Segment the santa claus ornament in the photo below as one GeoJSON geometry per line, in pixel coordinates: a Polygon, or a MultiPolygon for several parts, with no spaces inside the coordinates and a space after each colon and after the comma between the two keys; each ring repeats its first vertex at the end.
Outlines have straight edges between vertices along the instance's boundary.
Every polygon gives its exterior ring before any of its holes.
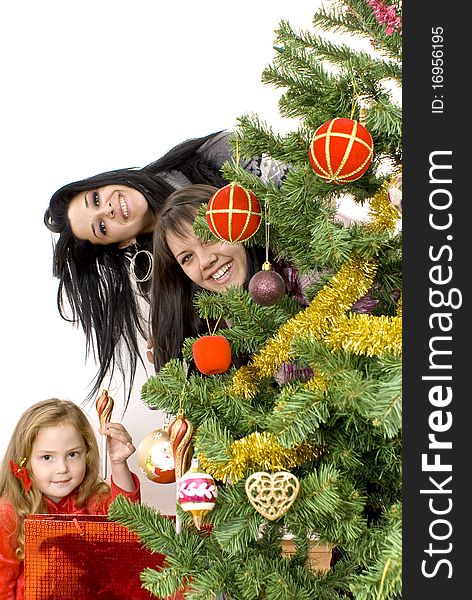
{"type": "Polygon", "coordinates": [[[373,142],[369,131],[357,121],[347,118],[334,118],[320,126],[315,132],[309,151],[309,160],[315,173],[327,182],[338,184],[348,183],[359,179],[367,170],[372,162],[373,150],[373,142]]]}
{"type": "Polygon", "coordinates": [[[206,211],[206,220],[211,231],[219,239],[232,243],[237,243],[248,239],[255,234],[261,224],[261,207],[254,193],[233,182],[218,190],[209,200],[206,211]]]}
{"type": "Polygon", "coordinates": [[[137,461],[141,471],[147,478],[154,482],[163,484],[172,483],[176,481],[175,470],[175,463],[173,455],[172,446],[168,433],[165,429],[156,429],[147,434],[139,444],[137,452],[137,461]]]}

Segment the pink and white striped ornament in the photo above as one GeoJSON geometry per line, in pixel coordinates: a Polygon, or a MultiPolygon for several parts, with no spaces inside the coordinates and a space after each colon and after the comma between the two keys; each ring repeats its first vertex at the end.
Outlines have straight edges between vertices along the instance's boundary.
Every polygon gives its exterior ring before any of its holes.
{"type": "Polygon", "coordinates": [[[214,508],[218,493],[216,484],[212,476],[204,472],[196,466],[192,466],[185,474],[181,476],[177,482],[176,489],[177,500],[184,511],[192,514],[193,520],[196,527],[200,530],[203,517],[206,513],[214,508]]]}

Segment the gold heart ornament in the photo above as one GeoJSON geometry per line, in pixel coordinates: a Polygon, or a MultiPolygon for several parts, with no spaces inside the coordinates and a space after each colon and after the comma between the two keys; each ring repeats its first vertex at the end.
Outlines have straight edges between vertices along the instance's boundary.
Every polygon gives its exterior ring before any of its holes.
{"type": "Polygon", "coordinates": [[[272,474],[265,472],[258,472],[251,475],[247,478],[245,485],[246,493],[251,504],[259,514],[272,521],[279,518],[287,512],[294,502],[298,494],[300,485],[296,476],[289,472],[281,471],[272,474]]]}

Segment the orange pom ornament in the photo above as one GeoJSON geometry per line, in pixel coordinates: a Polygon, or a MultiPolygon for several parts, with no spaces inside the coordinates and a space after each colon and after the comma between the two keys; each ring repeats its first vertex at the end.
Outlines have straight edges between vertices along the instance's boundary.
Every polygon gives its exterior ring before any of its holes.
{"type": "Polygon", "coordinates": [[[262,214],[260,205],[254,193],[233,182],[218,190],[209,200],[206,211],[206,220],[210,229],[215,236],[224,241],[235,243],[246,240],[255,234],[261,223],[262,214]]]}
{"type": "Polygon", "coordinates": [[[224,336],[218,335],[209,335],[198,338],[194,343],[192,347],[192,352],[196,366],[201,373],[208,375],[220,374],[225,372],[229,369],[231,362],[231,347],[228,341],[224,336]]]}
{"type": "Polygon", "coordinates": [[[346,118],[334,118],[320,126],[315,132],[309,151],[309,160],[315,173],[326,181],[337,184],[343,184],[357,180],[366,172],[372,162],[373,150],[373,142],[369,131],[357,121],[346,118]]]}
{"type": "Polygon", "coordinates": [[[166,430],[162,429],[153,430],[143,438],[138,447],[137,454],[137,461],[141,471],[147,478],[154,482],[163,484],[172,483],[176,481],[175,470],[175,463],[172,451],[172,445],[166,430]]]}

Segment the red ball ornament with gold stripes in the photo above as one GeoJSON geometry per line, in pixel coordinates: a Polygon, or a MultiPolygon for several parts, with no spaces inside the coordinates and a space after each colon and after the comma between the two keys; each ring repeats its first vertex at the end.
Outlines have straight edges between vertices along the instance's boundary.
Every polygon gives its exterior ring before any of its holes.
{"type": "Polygon", "coordinates": [[[372,162],[373,150],[373,142],[369,131],[357,121],[347,118],[334,118],[320,126],[315,132],[309,151],[309,160],[315,173],[323,179],[331,183],[340,184],[348,183],[359,179],[367,170],[372,162]]]}
{"type": "Polygon", "coordinates": [[[260,205],[254,193],[233,182],[215,192],[208,202],[206,213],[206,220],[210,229],[215,236],[224,241],[235,243],[241,242],[248,239],[255,234],[261,223],[262,214],[260,205]]]}

